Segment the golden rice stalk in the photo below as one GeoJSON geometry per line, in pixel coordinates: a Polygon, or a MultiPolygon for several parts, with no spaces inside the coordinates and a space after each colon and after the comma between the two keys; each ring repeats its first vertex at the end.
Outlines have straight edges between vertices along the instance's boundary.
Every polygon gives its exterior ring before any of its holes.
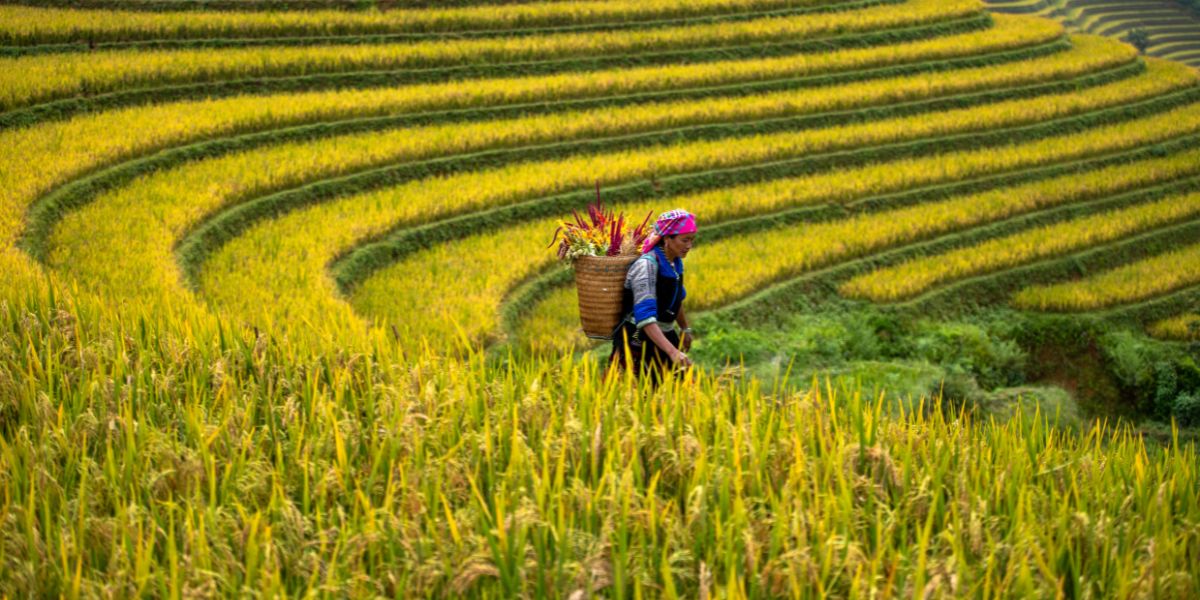
{"type": "MultiPolygon", "coordinates": [[[[1200,283],[1200,244],[1196,244],[1090,276],[1080,280],[1049,285],[1027,287],[1014,295],[1013,302],[1016,307],[1033,310],[1073,312],[1093,310],[1140,301],[1200,283]]],[[[1200,203],[1200,194],[1190,196],[1193,202],[1200,203]]]]}
{"type": "Polygon", "coordinates": [[[1147,329],[1148,333],[1156,338],[1175,340],[1189,340],[1193,341],[1200,340],[1200,314],[1185,314],[1152,323],[1147,329]]]}

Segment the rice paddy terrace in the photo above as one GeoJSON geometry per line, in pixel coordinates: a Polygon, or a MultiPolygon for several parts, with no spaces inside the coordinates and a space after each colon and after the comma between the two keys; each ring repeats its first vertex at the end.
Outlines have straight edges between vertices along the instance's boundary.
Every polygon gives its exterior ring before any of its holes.
{"type": "MultiPolygon", "coordinates": [[[[1117,447],[1137,468],[1089,471],[1095,489],[1118,489],[1123,478],[1157,482],[1135,500],[1097,498],[1094,509],[1155,513],[1135,542],[1096,522],[1089,542],[1022,541],[1000,555],[979,546],[994,526],[975,505],[952,509],[974,550],[928,533],[956,500],[912,488],[921,477],[889,465],[940,452],[916,446],[874,458],[880,469],[844,481],[845,519],[895,496],[917,524],[891,542],[789,554],[793,540],[858,527],[808,513],[801,530],[752,518],[753,511],[815,499],[777,497],[779,483],[762,482],[757,509],[722,496],[714,512],[766,529],[684,531],[680,515],[705,499],[681,462],[653,482],[620,458],[623,432],[661,416],[649,401],[624,411],[611,388],[586,403],[589,367],[552,387],[592,408],[566,417],[537,391],[541,371],[486,372],[473,355],[435,375],[433,355],[462,345],[565,353],[582,347],[571,279],[545,247],[557,222],[592,199],[597,182],[608,205],[638,217],[679,206],[700,215],[702,243],[688,260],[690,308],[705,323],[769,324],[767,316],[866,304],[896,315],[963,315],[996,309],[1107,321],[1166,341],[1194,339],[1200,290],[1200,74],[1194,69],[1037,16],[989,13],[977,0],[627,0],[536,2],[339,2],[335,0],[88,0],[0,5],[0,253],[10,372],[0,382],[19,400],[1,412],[6,584],[56,595],[220,593],[326,588],[330,594],[545,595],[606,588],[609,593],[772,595],[803,588],[809,593],[1017,595],[1081,584],[1103,595],[1195,589],[1196,531],[1180,532],[1162,497],[1194,491],[1195,457],[1173,451],[1151,467],[1132,438],[1117,447]],[[582,499],[640,496],[652,503],[634,538],[612,538],[615,506],[582,499]],[[1123,554],[1097,572],[1066,546],[1119,538],[1123,554]],[[936,566],[900,558],[907,543],[945,546],[936,566]],[[661,551],[659,535],[691,541],[661,556],[628,553],[640,544],[661,551]],[[164,435],[134,425],[168,418],[187,426],[164,435]],[[420,407],[386,408],[409,390],[420,407]],[[559,539],[568,522],[592,538],[559,539]],[[27,566],[38,556],[55,566],[42,573],[27,566]],[[422,433],[386,441],[389,428],[422,433]],[[653,505],[656,484],[674,499],[653,505]],[[762,557],[764,564],[740,563],[728,555],[762,557]],[[482,399],[441,406],[447,396],[482,399]]],[[[767,403],[755,411],[785,410],[760,439],[791,436],[796,445],[742,466],[740,439],[716,463],[787,479],[792,452],[855,425],[865,447],[885,438],[900,447],[906,420],[882,433],[870,412],[844,424],[767,403]]],[[[1037,486],[1049,463],[1099,452],[1101,434],[1077,443],[1015,423],[1010,431],[1047,443],[1042,454],[1013,445],[1009,464],[1032,461],[1007,487],[1037,486]]],[[[1088,515],[1078,507],[1025,529],[1064,535],[1088,515]]],[[[644,433],[687,446],[716,439],[679,429],[644,433]]],[[[1025,511],[1063,491],[1036,498],[1017,492],[996,502],[1025,511]]],[[[1197,507],[1177,499],[1178,511],[1195,522],[1197,507]]],[[[697,418],[725,422],[717,406],[697,418]]],[[[993,483],[995,472],[961,471],[993,483]]]]}
{"type": "Polygon", "coordinates": [[[1099,34],[1123,38],[1135,29],[1142,29],[1147,35],[1146,52],[1151,55],[1181,62],[1200,68],[1200,3],[1195,0],[986,0],[989,8],[1002,12],[1042,16],[1058,20],[1074,31],[1099,34]]]}

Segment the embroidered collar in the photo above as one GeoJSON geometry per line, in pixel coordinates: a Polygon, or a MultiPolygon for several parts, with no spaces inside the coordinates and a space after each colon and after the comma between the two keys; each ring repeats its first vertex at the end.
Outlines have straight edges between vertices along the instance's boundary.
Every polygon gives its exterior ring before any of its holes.
{"type": "Polygon", "coordinates": [[[664,273],[667,277],[678,279],[683,270],[683,266],[682,259],[677,257],[673,266],[668,260],[663,249],[659,246],[653,249],[657,257],[660,271],[664,273]]]}

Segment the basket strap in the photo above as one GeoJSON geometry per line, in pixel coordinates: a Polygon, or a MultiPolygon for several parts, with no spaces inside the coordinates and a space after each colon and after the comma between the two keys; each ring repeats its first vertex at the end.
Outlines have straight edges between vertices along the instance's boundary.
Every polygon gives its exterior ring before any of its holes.
{"type": "Polygon", "coordinates": [[[623,327],[625,323],[625,319],[621,319],[613,330],[610,334],[609,339],[617,339],[617,334],[623,327]]]}

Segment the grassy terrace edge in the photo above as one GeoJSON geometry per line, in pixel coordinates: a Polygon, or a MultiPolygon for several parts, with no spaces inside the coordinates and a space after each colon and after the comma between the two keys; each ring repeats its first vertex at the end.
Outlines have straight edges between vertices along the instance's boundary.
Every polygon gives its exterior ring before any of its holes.
{"type": "Polygon", "coordinates": [[[434,32],[360,33],[324,36],[269,35],[238,37],[155,38],[132,40],[91,41],[85,38],[79,41],[20,44],[0,36],[0,56],[9,58],[39,54],[141,49],[147,50],[250,47],[257,46],[311,46],[333,44],[343,45],[530,36],[607,31],[624,31],[684,25],[710,25],[773,17],[784,17],[833,13],[901,3],[907,0],[840,0],[828,4],[782,9],[771,9],[737,12],[697,13],[693,16],[600,22],[574,25],[502,29],[458,30],[450,32],[434,32]]]}
{"type": "MultiPolygon", "coordinates": [[[[1110,241],[1025,262],[996,271],[987,272],[949,281],[931,288],[912,298],[896,302],[875,304],[883,307],[903,311],[969,312],[975,305],[1005,304],[1013,292],[1026,285],[1057,281],[1124,263],[1131,252],[1155,254],[1162,249],[1157,240],[1170,244],[1170,235],[1179,235],[1181,239],[1191,239],[1188,226],[1200,217],[1190,216],[1168,223],[1133,232],[1110,241]],[[1145,244],[1140,246],[1130,240],[1145,244]]],[[[997,228],[963,245],[946,245],[926,254],[939,254],[948,250],[959,249],[1040,226],[1059,223],[1107,211],[1130,207],[1181,194],[1200,191],[1200,178],[1189,176],[1148,188],[1099,200],[1074,210],[1063,210],[1051,219],[1039,219],[1020,224],[1013,229],[997,228]]]]}
{"type": "Polygon", "coordinates": [[[730,45],[700,50],[694,49],[520,62],[475,64],[447,67],[408,68],[387,70],[351,70],[299,75],[262,75],[250,78],[178,83],[112,91],[107,90],[81,96],[50,95],[0,113],[0,129],[23,126],[50,119],[59,119],[81,112],[184,99],[215,98],[252,93],[314,91],[345,88],[352,89],[487,78],[528,76],[662,65],[776,57],[852,48],[866,48],[927,39],[988,29],[994,21],[987,12],[964,18],[952,18],[912,27],[878,30],[867,33],[817,38],[797,42],[730,45]]]}
{"type": "MultiPolygon", "coordinates": [[[[1200,286],[1189,286],[1129,304],[1094,311],[1071,313],[1052,313],[1069,317],[1089,317],[1111,322],[1134,323],[1143,325],[1193,312],[1200,306],[1200,286]]],[[[1161,340],[1165,342],[1187,343],[1187,340],[1161,340]]]]}

